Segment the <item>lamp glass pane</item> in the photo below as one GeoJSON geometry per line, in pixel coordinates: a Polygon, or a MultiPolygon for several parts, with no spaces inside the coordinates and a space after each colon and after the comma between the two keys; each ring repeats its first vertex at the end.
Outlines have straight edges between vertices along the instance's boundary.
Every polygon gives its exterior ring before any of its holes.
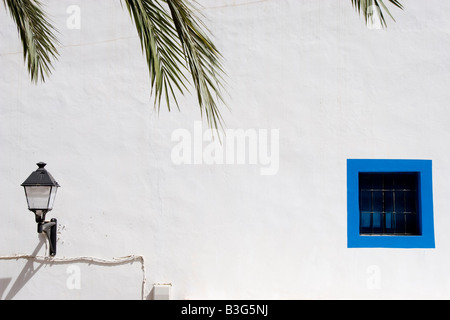
{"type": "Polygon", "coordinates": [[[50,197],[48,205],[48,209],[51,210],[53,209],[53,207],[56,195],[57,189],[59,187],[53,186],[50,194],[50,197]]]}
{"type": "Polygon", "coordinates": [[[48,209],[50,193],[52,188],[51,186],[26,186],[25,189],[29,209],[37,209],[46,210],[48,209]]]}

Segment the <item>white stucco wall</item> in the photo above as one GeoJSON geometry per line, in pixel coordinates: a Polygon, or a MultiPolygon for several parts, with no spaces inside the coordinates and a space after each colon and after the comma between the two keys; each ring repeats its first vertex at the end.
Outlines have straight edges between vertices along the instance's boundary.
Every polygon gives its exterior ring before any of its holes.
{"type": "Polygon", "coordinates": [[[348,0],[259,0],[201,0],[207,23],[224,58],[228,79],[228,109],[222,108],[227,129],[279,130],[279,168],[275,175],[261,176],[260,164],[176,165],[171,154],[177,143],[170,138],[179,129],[194,133],[200,114],[193,95],[180,100],[181,111],[155,113],[149,93],[148,72],[131,19],[118,0],[48,0],[46,8],[60,32],[60,58],[45,84],[31,85],[22,57],[21,47],[14,24],[0,5],[0,202],[3,206],[0,227],[0,256],[46,255],[46,243],[37,233],[33,214],[27,210],[21,183],[36,168],[35,163],[43,160],[61,186],[51,216],[59,219],[58,258],[93,257],[109,260],[130,255],[144,256],[144,266],[138,261],[114,265],[93,264],[85,260],[55,263],[19,259],[0,261],[0,299],[60,298],[65,299],[140,299],[143,274],[145,278],[144,298],[150,298],[153,283],[171,283],[173,299],[426,298],[450,298],[450,207],[449,124],[450,38],[449,2],[439,1],[402,0],[406,10],[391,9],[397,23],[388,20],[387,30],[368,30],[348,0]],[[351,158],[432,159],[436,249],[347,249],[346,159],[351,158]],[[81,8],[81,29],[69,29],[67,8],[73,4],[81,8]]]}

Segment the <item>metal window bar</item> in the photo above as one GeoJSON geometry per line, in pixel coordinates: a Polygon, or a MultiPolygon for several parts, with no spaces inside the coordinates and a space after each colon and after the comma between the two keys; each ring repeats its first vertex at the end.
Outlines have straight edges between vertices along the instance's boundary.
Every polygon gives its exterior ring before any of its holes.
{"type": "Polygon", "coordinates": [[[369,235],[419,235],[418,210],[417,173],[360,173],[360,183],[359,187],[360,197],[360,234],[369,235]]]}

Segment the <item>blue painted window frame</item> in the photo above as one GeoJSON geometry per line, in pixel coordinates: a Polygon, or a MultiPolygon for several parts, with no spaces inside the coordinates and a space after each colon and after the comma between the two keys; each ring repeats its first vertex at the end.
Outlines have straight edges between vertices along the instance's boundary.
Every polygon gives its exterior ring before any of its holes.
{"type": "Polygon", "coordinates": [[[348,248],[435,248],[432,178],[432,160],[406,160],[362,159],[347,159],[347,244],[348,248]],[[363,173],[414,172],[418,173],[418,193],[419,219],[420,235],[360,235],[360,228],[359,186],[359,173],[363,173]]]}

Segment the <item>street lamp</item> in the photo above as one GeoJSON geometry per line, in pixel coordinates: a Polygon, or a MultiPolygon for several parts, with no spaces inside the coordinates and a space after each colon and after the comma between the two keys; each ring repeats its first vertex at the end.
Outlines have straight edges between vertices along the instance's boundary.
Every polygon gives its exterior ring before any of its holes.
{"type": "Polygon", "coordinates": [[[56,195],[57,190],[60,185],[55,180],[49,172],[45,169],[46,163],[41,162],[37,163],[38,169],[30,174],[30,176],[21,184],[24,188],[29,210],[35,213],[35,218],[37,225],[37,229],[38,233],[45,233],[49,241],[49,252],[52,257],[56,254],[56,244],[57,220],[53,218],[49,221],[45,221],[45,216],[47,212],[52,210],[56,195]]]}

